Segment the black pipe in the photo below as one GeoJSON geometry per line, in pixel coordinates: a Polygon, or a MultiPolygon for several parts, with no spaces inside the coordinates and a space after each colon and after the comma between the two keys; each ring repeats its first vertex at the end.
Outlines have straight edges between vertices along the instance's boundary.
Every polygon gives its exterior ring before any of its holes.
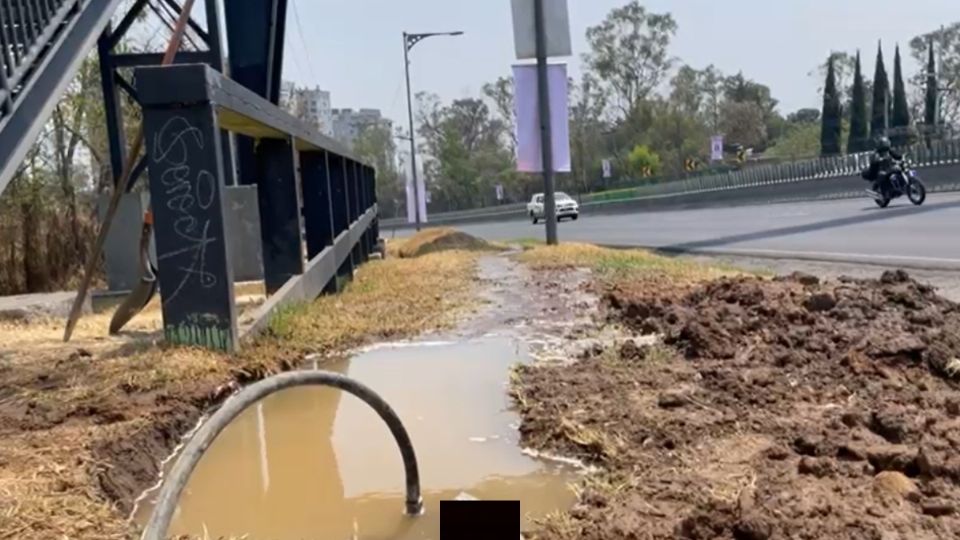
{"type": "Polygon", "coordinates": [[[274,376],[249,386],[228,399],[198,430],[189,441],[162,486],[157,504],[143,533],[142,540],[165,540],[167,531],[181,494],[198,462],[222,430],[251,405],[272,394],[295,386],[318,385],[333,387],[350,393],[372,407],[388,426],[399,447],[404,464],[406,479],[406,492],[405,511],[408,515],[415,516],[422,514],[423,506],[420,489],[418,468],[412,443],[401,421],[391,407],[371,389],[361,383],[339,374],[322,371],[297,371],[274,376]]]}

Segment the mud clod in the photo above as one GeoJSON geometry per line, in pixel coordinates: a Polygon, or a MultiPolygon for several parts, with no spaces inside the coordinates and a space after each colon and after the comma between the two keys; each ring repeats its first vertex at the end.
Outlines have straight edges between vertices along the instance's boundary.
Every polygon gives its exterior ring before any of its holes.
{"type": "Polygon", "coordinates": [[[798,466],[798,473],[805,475],[811,475],[820,478],[830,476],[836,472],[836,466],[834,460],[815,458],[807,456],[801,459],[798,466]]]}
{"type": "Polygon", "coordinates": [[[661,408],[670,409],[682,407],[690,404],[689,397],[679,392],[664,392],[658,396],[658,404],[661,408]]]}
{"type": "Polygon", "coordinates": [[[742,519],[734,527],[732,532],[734,540],[768,540],[773,535],[773,526],[769,519],[762,516],[751,516],[742,519]]]}
{"type": "Polygon", "coordinates": [[[957,509],[956,504],[943,500],[939,499],[937,500],[926,501],[921,505],[922,511],[925,515],[937,517],[952,515],[956,513],[957,509]]]}

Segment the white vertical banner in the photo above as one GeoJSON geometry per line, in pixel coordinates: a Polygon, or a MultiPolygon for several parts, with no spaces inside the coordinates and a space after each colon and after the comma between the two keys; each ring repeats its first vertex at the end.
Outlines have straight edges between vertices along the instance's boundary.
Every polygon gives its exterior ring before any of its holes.
{"type": "MultiPolygon", "coordinates": [[[[519,172],[543,173],[540,126],[539,103],[536,65],[514,65],[513,70],[515,89],[515,102],[517,121],[517,167],[519,172]]],[[[567,69],[566,64],[550,64],[548,68],[548,77],[552,144],[553,172],[571,172],[571,160],[569,138],[569,111],[567,69]]]]}
{"type": "Polygon", "coordinates": [[[412,175],[407,174],[405,189],[406,195],[407,219],[408,223],[416,223],[416,215],[415,196],[419,194],[420,219],[421,223],[427,223],[427,194],[423,176],[419,174],[417,179],[418,191],[416,194],[413,186],[412,175]]]}
{"type": "Polygon", "coordinates": [[[419,201],[420,217],[421,223],[428,223],[427,204],[428,193],[425,184],[424,174],[420,174],[418,177],[418,189],[419,201]]]}
{"type": "Polygon", "coordinates": [[[414,193],[412,176],[407,173],[405,187],[406,199],[407,222],[412,224],[416,222],[416,216],[415,214],[416,210],[414,199],[415,195],[414,193]]]}
{"type": "Polygon", "coordinates": [[[723,135],[718,135],[711,137],[711,161],[722,161],[724,157],[723,153],[724,139],[723,135]]]}

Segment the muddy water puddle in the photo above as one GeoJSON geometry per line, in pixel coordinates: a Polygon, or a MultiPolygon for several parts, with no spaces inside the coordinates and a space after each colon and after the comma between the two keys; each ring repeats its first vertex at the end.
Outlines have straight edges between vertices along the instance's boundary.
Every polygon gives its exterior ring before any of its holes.
{"type": "MultiPolygon", "coordinates": [[[[183,497],[170,533],[215,538],[228,536],[275,540],[328,539],[427,539],[439,537],[439,503],[465,493],[483,500],[520,500],[526,529],[533,520],[555,510],[570,508],[575,498],[568,484],[576,478],[572,469],[526,456],[518,445],[517,416],[510,409],[507,387],[511,365],[529,359],[525,344],[509,336],[486,336],[465,341],[399,344],[371,348],[352,358],[321,365],[367,384],[389,402],[402,419],[415,445],[426,512],[416,519],[403,516],[404,477],[399,451],[387,428],[371,409],[353,396],[327,388],[298,388],[281,392],[252,407],[223,432],[196,469],[183,497]]],[[[152,509],[149,497],[137,512],[138,522],[145,523],[152,509]]]]}

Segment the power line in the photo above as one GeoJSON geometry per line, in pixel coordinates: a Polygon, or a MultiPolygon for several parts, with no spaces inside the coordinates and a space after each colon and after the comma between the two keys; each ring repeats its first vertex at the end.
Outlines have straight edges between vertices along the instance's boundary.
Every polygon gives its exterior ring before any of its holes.
{"type": "Polygon", "coordinates": [[[319,81],[313,69],[311,57],[307,48],[300,21],[300,17],[297,6],[296,0],[291,0],[291,4],[293,8],[294,19],[301,45],[306,57],[307,68],[314,83],[318,85],[319,81]]]}

